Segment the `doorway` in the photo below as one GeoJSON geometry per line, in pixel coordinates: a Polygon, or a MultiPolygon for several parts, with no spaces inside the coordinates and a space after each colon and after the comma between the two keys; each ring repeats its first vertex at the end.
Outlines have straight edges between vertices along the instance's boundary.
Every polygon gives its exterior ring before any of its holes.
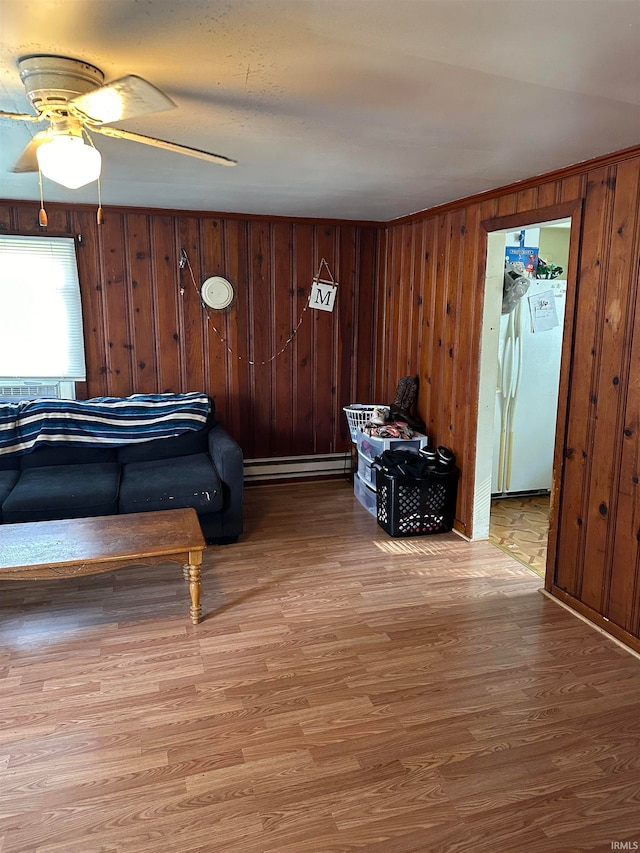
{"type": "Polygon", "coordinates": [[[546,567],[560,375],[570,246],[571,216],[536,223],[488,229],[481,353],[474,517],[474,536],[484,536],[544,578],[546,567]]]}

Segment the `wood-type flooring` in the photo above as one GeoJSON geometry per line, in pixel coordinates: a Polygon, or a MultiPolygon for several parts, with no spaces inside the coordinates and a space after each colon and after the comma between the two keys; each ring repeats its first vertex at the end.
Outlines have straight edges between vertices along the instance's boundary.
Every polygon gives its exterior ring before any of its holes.
{"type": "Polygon", "coordinates": [[[180,568],[170,564],[73,579],[0,585],[0,852],[5,853],[424,853],[599,853],[640,844],[640,661],[539,592],[540,581],[531,571],[488,542],[467,543],[454,534],[408,539],[390,539],[355,500],[348,481],[255,486],[246,490],[246,532],[237,545],[207,548],[203,564],[203,622],[195,627],[188,620],[188,592],[180,568]]]}
{"type": "Polygon", "coordinates": [[[541,577],[545,576],[549,525],[549,495],[530,496],[493,499],[491,505],[489,539],[495,544],[512,554],[515,558],[526,564],[541,577]]]}

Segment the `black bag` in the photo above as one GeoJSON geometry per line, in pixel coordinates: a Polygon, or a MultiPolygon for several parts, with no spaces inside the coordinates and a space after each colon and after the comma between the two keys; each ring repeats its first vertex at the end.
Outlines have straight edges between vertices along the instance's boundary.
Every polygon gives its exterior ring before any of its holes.
{"type": "Polygon", "coordinates": [[[432,463],[425,457],[418,453],[409,449],[384,450],[385,451],[374,459],[372,466],[375,469],[383,471],[390,476],[411,476],[417,479],[424,477],[428,467],[432,467],[432,463]]]}

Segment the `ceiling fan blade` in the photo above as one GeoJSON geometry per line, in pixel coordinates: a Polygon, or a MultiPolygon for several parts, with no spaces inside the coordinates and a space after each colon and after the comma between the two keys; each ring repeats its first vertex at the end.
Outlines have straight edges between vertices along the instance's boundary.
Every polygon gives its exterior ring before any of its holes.
{"type": "Polygon", "coordinates": [[[44,120],[41,116],[34,116],[30,114],[25,114],[13,113],[0,110],[0,118],[7,118],[15,120],[25,121],[32,122],[39,122],[44,120]]]}
{"type": "Polygon", "coordinates": [[[38,148],[47,135],[47,131],[40,131],[34,136],[23,150],[17,160],[9,171],[16,173],[38,172],[38,163],[36,153],[38,148]]]}
{"type": "Polygon", "coordinates": [[[96,126],[90,128],[96,132],[109,137],[118,138],[137,142],[173,152],[190,156],[210,162],[226,166],[233,166],[237,165],[237,161],[226,157],[187,146],[167,141],[120,129],[103,126],[96,126]]]}
{"type": "Polygon", "coordinates": [[[73,112],[83,118],[87,117],[91,122],[100,124],[118,121],[146,114],[175,108],[176,104],[161,91],[144,79],[135,75],[130,75],[118,79],[98,88],[69,100],[69,106],[73,112]]]}

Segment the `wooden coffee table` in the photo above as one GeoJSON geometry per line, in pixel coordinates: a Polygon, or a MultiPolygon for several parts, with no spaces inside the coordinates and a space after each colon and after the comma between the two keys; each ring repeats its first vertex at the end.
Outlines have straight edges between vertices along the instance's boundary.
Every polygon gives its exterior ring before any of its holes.
{"type": "Polygon", "coordinates": [[[190,615],[192,623],[198,624],[202,614],[200,603],[202,553],[205,543],[195,509],[177,509],[171,510],[97,517],[9,524],[0,524],[0,580],[67,578],[100,573],[137,565],[154,565],[167,561],[182,563],[184,578],[189,581],[191,602],[190,615]]]}

